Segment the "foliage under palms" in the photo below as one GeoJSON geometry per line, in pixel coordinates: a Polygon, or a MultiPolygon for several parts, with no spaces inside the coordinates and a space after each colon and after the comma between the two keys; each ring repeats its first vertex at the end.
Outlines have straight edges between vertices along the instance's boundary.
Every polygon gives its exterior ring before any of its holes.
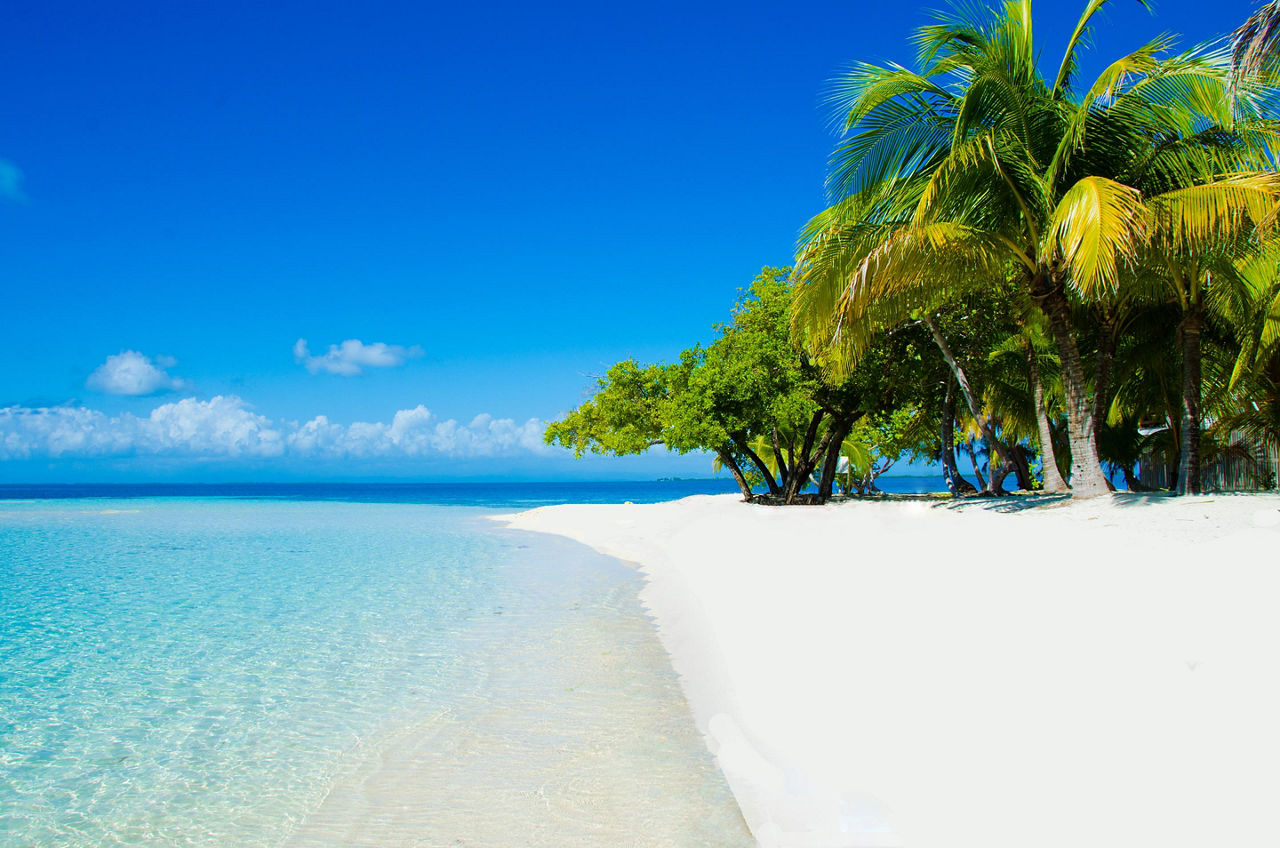
{"type": "MultiPolygon", "coordinates": [[[[835,357],[852,359],[878,328],[893,325],[913,309],[936,308],[966,293],[1011,283],[1042,310],[1059,353],[1076,494],[1107,492],[1094,437],[1094,410],[1072,320],[1071,302],[1113,296],[1142,261],[1158,255],[1185,304],[1184,338],[1193,343],[1204,304],[1205,252],[1228,253],[1267,221],[1280,187],[1275,175],[1260,169],[1274,134],[1269,122],[1237,115],[1257,106],[1257,97],[1239,87],[1229,103],[1230,72],[1224,53],[1165,57],[1170,41],[1160,38],[1111,64],[1079,98],[1072,95],[1076,49],[1105,0],[1088,2],[1051,86],[1038,74],[1028,2],[1011,2],[989,18],[966,8],[945,15],[917,35],[922,70],[858,65],[836,89],[846,135],[833,160],[831,186],[837,202],[810,222],[800,252],[800,275],[806,284],[797,303],[797,321],[835,357]]],[[[1185,416],[1198,433],[1198,407],[1185,416]]],[[[1194,408],[1193,375],[1184,380],[1194,408]]]]}

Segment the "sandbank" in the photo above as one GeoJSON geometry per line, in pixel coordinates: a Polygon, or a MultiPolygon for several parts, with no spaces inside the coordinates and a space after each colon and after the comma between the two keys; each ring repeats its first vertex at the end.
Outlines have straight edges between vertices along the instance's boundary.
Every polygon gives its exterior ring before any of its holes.
{"type": "Polygon", "coordinates": [[[567,536],[609,555],[638,564],[648,579],[642,596],[681,681],[695,718],[760,846],[888,847],[1280,845],[1280,615],[1280,494],[1185,497],[1122,495],[1083,501],[1029,497],[958,502],[920,500],[858,501],[821,507],[766,507],[741,503],[736,496],[701,496],[660,504],[554,506],[505,517],[512,527],[567,536]]]}

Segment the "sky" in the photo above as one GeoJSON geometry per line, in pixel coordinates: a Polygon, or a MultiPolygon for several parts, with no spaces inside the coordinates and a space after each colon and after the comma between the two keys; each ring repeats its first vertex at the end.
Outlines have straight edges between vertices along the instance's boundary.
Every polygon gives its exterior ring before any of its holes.
{"type": "MultiPolygon", "coordinates": [[[[762,265],[789,265],[800,228],[823,207],[826,159],[835,142],[823,96],[831,80],[854,61],[914,63],[908,36],[942,3],[507,3],[335,2],[102,3],[19,0],[8,5],[0,59],[0,291],[0,482],[297,480],[620,479],[710,475],[710,457],[653,451],[641,457],[579,459],[541,443],[544,425],[589,397],[596,377],[619,359],[669,360],[712,333],[762,265]]],[[[1186,48],[1225,33],[1248,17],[1252,2],[1162,2],[1149,14],[1134,0],[1114,0],[1082,65],[1086,74],[1162,32],[1180,33],[1186,48]]],[[[1083,2],[1034,4],[1038,44],[1053,69],[1083,2]]]]}

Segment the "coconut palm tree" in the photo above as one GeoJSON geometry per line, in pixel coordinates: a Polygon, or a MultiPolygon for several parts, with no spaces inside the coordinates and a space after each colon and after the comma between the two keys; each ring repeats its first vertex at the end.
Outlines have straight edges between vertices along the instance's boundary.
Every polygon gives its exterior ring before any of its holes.
{"type": "Polygon", "coordinates": [[[1228,400],[1217,422],[1222,429],[1236,434],[1275,455],[1280,454],[1280,239],[1273,239],[1254,252],[1237,260],[1233,267],[1245,298],[1235,304],[1231,322],[1238,335],[1239,348],[1225,394],[1228,400]]]}
{"type": "Polygon", "coordinates": [[[1233,67],[1239,76],[1273,75],[1277,69],[1277,61],[1280,57],[1280,0],[1269,0],[1260,4],[1253,14],[1230,35],[1229,40],[1233,67]]]}
{"type": "Polygon", "coordinates": [[[1200,437],[1204,418],[1202,361],[1202,338],[1210,311],[1225,315],[1232,298],[1241,295],[1238,285],[1243,279],[1233,272],[1232,254],[1242,252],[1241,242],[1260,228],[1272,226],[1280,188],[1280,176],[1273,173],[1260,173],[1184,188],[1151,199],[1156,224],[1151,250],[1155,262],[1164,264],[1171,297],[1182,313],[1178,328],[1183,369],[1180,452],[1178,487],[1179,494],[1197,493],[1200,488],[1200,437]],[[1218,208],[1224,199],[1231,205],[1231,213],[1218,208]]]}
{"type": "MultiPolygon", "coordinates": [[[[1036,69],[1029,2],[1007,4],[1004,14],[985,20],[964,9],[945,15],[917,35],[923,71],[858,65],[836,89],[837,102],[846,112],[846,139],[834,154],[830,189],[846,198],[811,223],[798,266],[810,288],[797,307],[813,330],[822,330],[822,306],[835,306],[834,337],[852,351],[872,329],[875,312],[892,314],[926,299],[943,299],[1007,279],[1024,287],[1048,316],[1063,364],[1074,466],[1073,481],[1077,494],[1098,494],[1108,490],[1092,439],[1083,368],[1069,325],[1065,285],[1054,224],[1056,184],[1083,127],[1060,97],[1074,70],[1074,51],[1102,1],[1087,4],[1051,89],[1036,69]]],[[[1075,218],[1110,212],[1119,204],[1111,202],[1076,211],[1075,218]]],[[[1096,199],[1108,186],[1099,186],[1092,194],[1096,199]]],[[[1107,191],[1108,200],[1125,196],[1107,191]]]]}
{"type": "MultiPolygon", "coordinates": [[[[847,136],[833,158],[831,189],[843,198],[811,223],[800,251],[799,276],[807,286],[797,303],[797,314],[812,336],[824,333],[834,348],[853,353],[879,323],[917,305],[1008,281],[1031,298],[1044,315],[1058,351],[1073,464],[1071,484],[1077,496],[1108,492],[1094,437],[1094,410],[1071,318],[1072,299],[1091,300],[1115,291],[1157,234],[1157,245],[1191,261],[1204,243],[1235,239],[1260,222],[1260,209],[1275,200],[1275,175],[1231,169],[1271,130],[1261,126],[1242,144],[1227,104],[1229,69],[1221,56],[1190,55],[1161,59],[1171,40],[1159,38],[1110,65],[1078,100],[1071,95],[1076,50],[1105,0],[1089,0],[1051,86],[1041,78],[1036,67],[1029,2],[1023,0],[986,19],[961,9],[918,33],[923,71],[857,65],[837,90],[847,136]],[[1149,207],[1144,200],[1147,186],[1168,195],[1149,207]]],[[[1203,268],[1197,265],[1177,283],[1193,294],[1203,268]]],[[[1193,315],[1198,301],[1187,300],[1193,315]]]]}
{"type": "Polygon", "coordinates": [[[1050,408],[1058,403],[1061,393],[1056,359],[1050,355],[1048,341],[1041,316],[1027,309],[1022,315],[1016,332],[1006,337],[988,355],[997,376],[987,385],[986,398],[988,405],[1004,410],[1003,427],[1016,438],[1034,438],[1040,447],[1042,466],[1041,488],[1045,493],[1060,494],[1069,490],[1061,473],[1053,440],[1050,408]]]}

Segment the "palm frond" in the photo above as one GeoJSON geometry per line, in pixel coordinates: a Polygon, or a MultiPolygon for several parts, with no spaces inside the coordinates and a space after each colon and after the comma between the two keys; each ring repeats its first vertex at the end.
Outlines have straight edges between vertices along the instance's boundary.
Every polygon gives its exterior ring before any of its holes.
{"type": "Polygon", "coordinates": [[[873,111],[887,103],[904,100],[927,105],[934,101],[944,102],[954,99],[954,95],[929,78],[896,64],[882,67],[865,63],[856,63],[846,73],[832,82],[825,101],[831,109],[833,125],[842,133],[848,133],[873,111]]]}
{"type": "MultiPolygon", "coordinates": [[[[1069,40],[1052,89],[1053,97],[1060,100],[1067,95],[1076,69],[1076,53],[1080,45],[1089,36],[1093,17],[1107,4],[1108,0],[1088,0],[1084,9],[1069,40]]],[[[1151,7],[1146,0],[1137,1],[1150,12],[1151,7]]]]}
{"type": "Polygon", "coordinates": [[[950,126],[947,120],[919,104],[890,101],[881,105],[864,117],[854,133],[845,138],[835,150],[829,163],[827,183],[828,196],[834,201],[866,191],[889,180],[905,177],[927,169],[945,154],[950,141],[950,126]]]}
{"type": "Polygon", "coordinates": [[[1232,63],[1239,75],[1258,75],[1274,72],[1280,51],[1280,0],[1270,0],[1261,4],[1229,37],[1232,63]]]}
{"type": "Polygon", "coordinates": [[[1051,218],[1046,255],[1061,254],[1076,288],[1087,298],[1114,291],[1117,287],[1122,263],[1131,264],[1136,260],[1139,246],[1147,237],[1147,211],[1137,190],[1103,177],[1085,177],[1066,192],[1051,218]]]}
{"type": "Polygon", "coordinates": [[[1148,204],[1153,213],[1152,220],[1153,245],[1157,250],[1185,256],[1221,249],[1225,245],[1274,225],[1280,196],[1280,174],[1273,172],[1242,172],[1201,184],[1173,190],[1149,199],[1148,204]]]}

